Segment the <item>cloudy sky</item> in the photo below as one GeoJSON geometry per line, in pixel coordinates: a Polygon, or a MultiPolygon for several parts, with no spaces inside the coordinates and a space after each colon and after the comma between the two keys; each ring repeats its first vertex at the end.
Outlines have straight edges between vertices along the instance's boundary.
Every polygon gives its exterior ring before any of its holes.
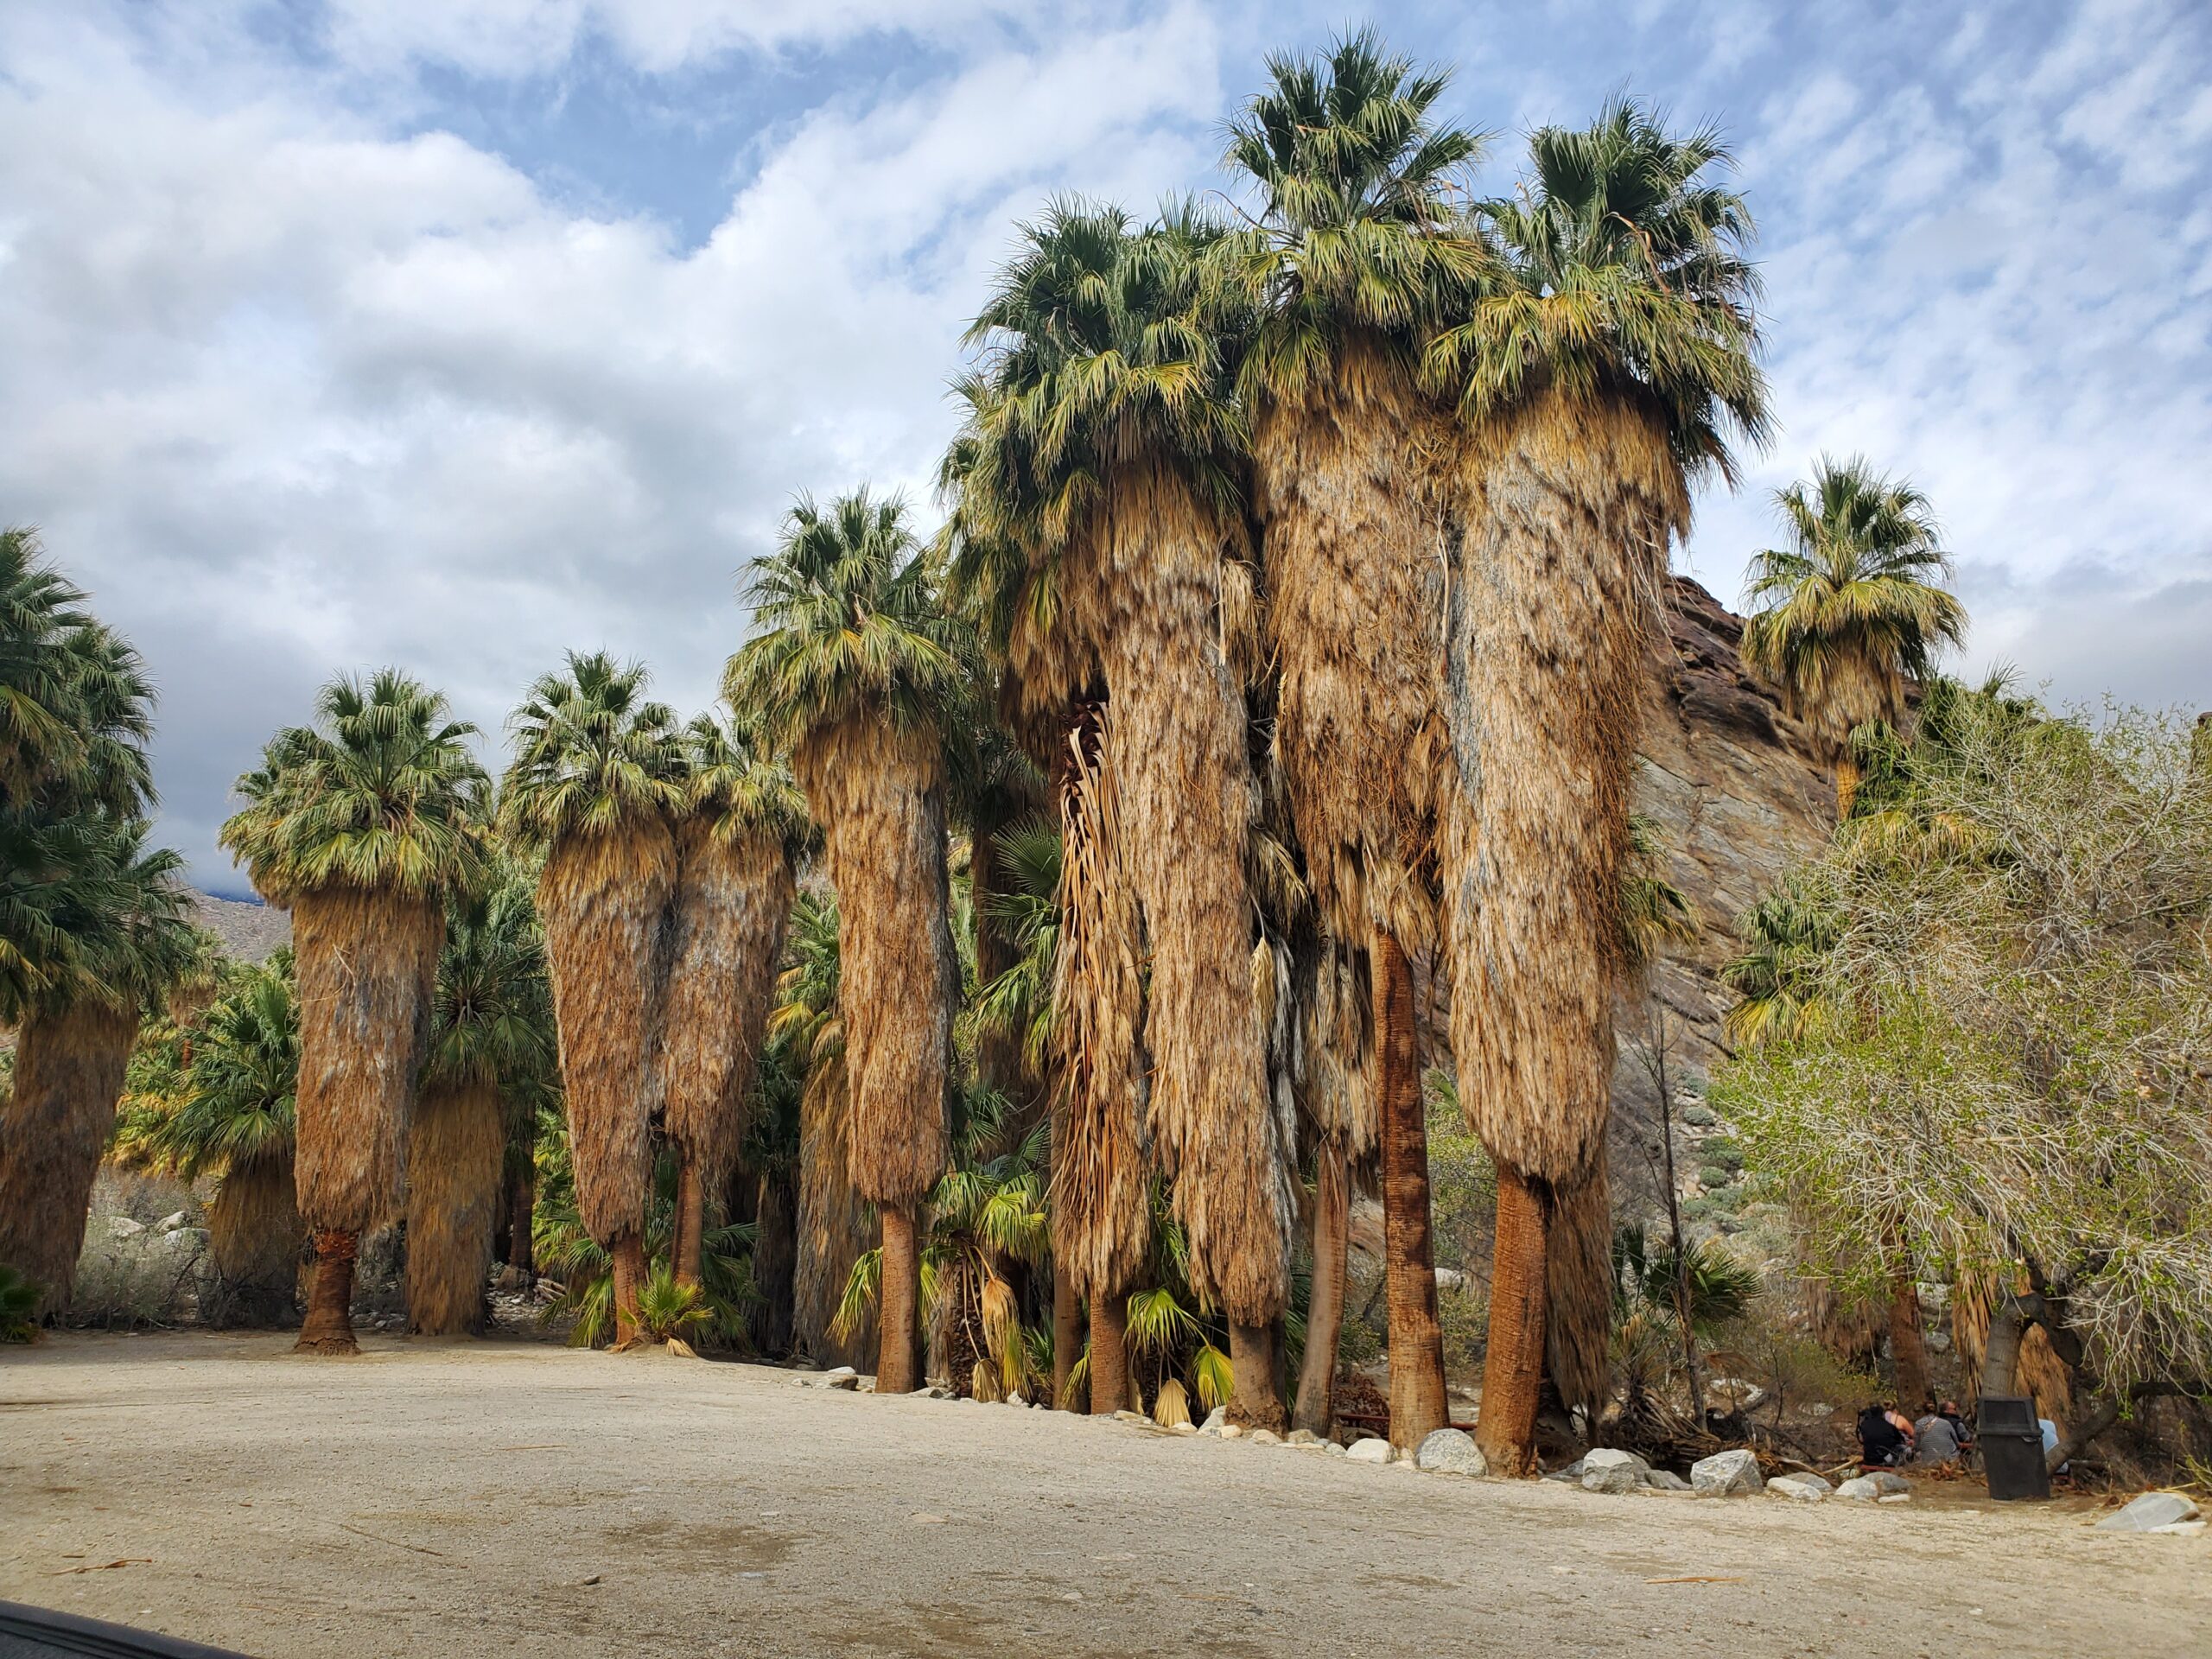
{"type": "MultiPolygon", "coordinates": [[[[158,762],[168,833],[215,890],[241,887],[213,842],[231,779],[332,671],[396,662],[429,677],[494,734],[520,687],[574,645],[645,658],[671,700],[701,707],[743,626],[735,584],[793,495],[869,480],[921,494],[953,417],[944,395],[962,330],[1020,217],[1064,189],[1148,207],[1166,189],[1216,187],[1220,120],[1256,83],[1268,48],[1317,47],[1344,16],[1339,5],[950,0],[13,0],[0,8],[0,522],[29,523],[148,657],[163,692],[158,762]]],[[[1976,624],[1964,668],[2006,659],[2059,697],[2212,705],[2212,16],[2202,0],[1775,6],[1764,0],[1379,0],[1372,17],[1400,48],[1458,67],[1450,113],[1499,134],[1491,177],[1508,180],[1529,125],[1582,119],[1623,87],[1727,129],[1761,225],[1779,438],[1737,496],[1706,499],[1683,564],[1728,600],[1770,523],[1767,495],[1823,450],[1863,451],[1923,485],[1942,516],[1976,624]]]]}

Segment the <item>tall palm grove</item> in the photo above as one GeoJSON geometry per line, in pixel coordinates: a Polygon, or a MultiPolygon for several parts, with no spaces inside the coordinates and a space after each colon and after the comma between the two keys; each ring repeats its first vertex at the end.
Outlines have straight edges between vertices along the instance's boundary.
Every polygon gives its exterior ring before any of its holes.
{"type": "MultiPolygon", "coordinates": [[[[399,1228],[410,1327],[447,1336],[484,1330],[490,1276],[549,1274],[578,1341],[798,1355],[873,1371],[878,1393],[948,1381],[957,1392],[1326,1435],[1337,1421],[1354,1198],[1380,1198],[1389,1438],[1409,1449],[1449,1421],[1431,1192],[1431,1103],[1454,1097],[1497,1178],[1477,1440],[1493,1472],[1534,1474],[1546,1408],[1595,1409],[1605,1395],[1619,1277],[1606,1157],[1618,995],[1683,912],[1629,792],[1669,569],[1700,486],[1727,485],[1770,434],[1750,214],[1721,139],[1621,97],[1585,126],[1535,130],[1510,188],[1480,193],[1494,140],[1447,113],[1448,80],[1357,31],[1314,55],[1281,54],[1224,128],[1229,196],[1170,196],[1153,219],[1077,197],[1042,203],[975,313],[933,517],[867,484],[798,500],[743,582],[719,707],[691,718],[655,699],[643,665],[582,651],[546,668],[508,720],[503,766],[438,692],[397,669],[334,679],[244,778],[222,841],[293,924],[290,950],[250,971],[221,963],[187,925],[174,855],[147,849],[149,690],[137,661],[20,531],[0,538],[0,1012],[16,1036],[0,1152],[0,1260],[61,1309],[102,1154],[211,1181],[222,1317],[301,1322],[302,1351],[349,1353],[363,1251],[399,1228]]],[[[1840,819],[1891,803],[1898,771],[1867,747],[1907,728],[1937,651],[1964,632],[1925,499],[1861,461],[1827,461],[1778,502],[1789,543],[1756,563],[1746,658],[1773,679],[1836,770],[1840,819]]],[[[1735,976],[1744,1045],[1806,1028],[1784,998],[1802,931],[1774,908],[1735,976]]],[[[1893,1344],[1904,1364],[1919,1306],[1899,1264],[1893,1344]]]]}

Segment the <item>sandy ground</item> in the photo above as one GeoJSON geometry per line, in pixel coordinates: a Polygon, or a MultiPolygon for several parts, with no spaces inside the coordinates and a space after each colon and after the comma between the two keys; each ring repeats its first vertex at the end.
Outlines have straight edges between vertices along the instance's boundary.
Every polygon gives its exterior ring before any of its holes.
{"type": "Polygon", "coordinates": [[[578,1352],[535,1344],[442,1344],[374,1338],[359,1361],[296,1359],[282,1338],[66,1335],[0,1359],[0,1596],[147,1626],[261,1656],[969,1654],[1962,1654],[2212,1653],[2212,1540],[2098,1535],[2080,1513],[1587,1495],[1554,1484],[1480,1483],[1038,1411],[830,1393],[772,1369],[578,1352]]]}

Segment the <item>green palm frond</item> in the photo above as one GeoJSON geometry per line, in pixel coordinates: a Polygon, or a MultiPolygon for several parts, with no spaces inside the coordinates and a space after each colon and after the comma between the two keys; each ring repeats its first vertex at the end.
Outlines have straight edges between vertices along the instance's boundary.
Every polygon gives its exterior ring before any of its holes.
{"type": "Polygon", "coordinates": [[[607,653],[571,654],[565,671],[541,677],[508,722],[517,754],[501,782],[499,815],[503,828],[522,846],[541,851],[566,837],[615,835],[642,821],[679,814],[687,800],[686,755],[672,709],[646,698],[647,671],[639,664],[620,663],[607,653]]]}

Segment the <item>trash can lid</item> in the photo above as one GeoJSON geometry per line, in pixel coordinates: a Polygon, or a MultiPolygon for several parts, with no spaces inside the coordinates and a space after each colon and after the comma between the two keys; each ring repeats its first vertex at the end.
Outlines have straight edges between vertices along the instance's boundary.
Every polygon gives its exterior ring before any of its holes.
{"type": "Polygon", "coordinates": [[[1994,1433],[2018,1433],[2040,1437],[2040,1430],[2033,1401],[2030,1398],[1986,1395],[1980,1403],[1979,1432],[1985,1435],[1994,1433]]]}

